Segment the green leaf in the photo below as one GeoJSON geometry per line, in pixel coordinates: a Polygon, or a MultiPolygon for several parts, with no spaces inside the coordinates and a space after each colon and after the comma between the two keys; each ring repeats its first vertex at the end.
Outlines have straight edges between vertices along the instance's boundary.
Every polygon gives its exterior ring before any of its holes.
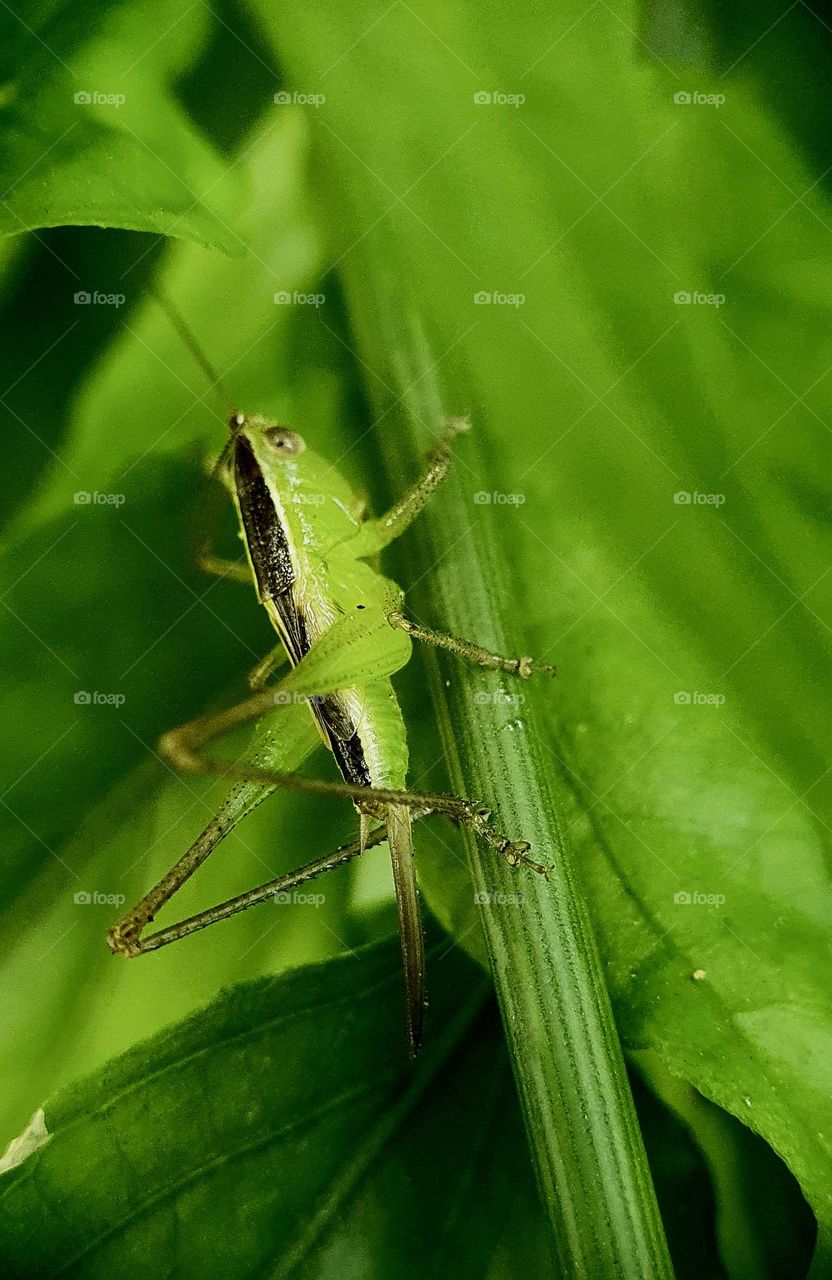
{"type": "Polygon", "coordinates": [[[272,1276],[410,1276],[415,1250],[423,1276],[484,1276],[514,1204],[534,1197],[499,1029],[492,1008],[482,1009],[487,985],[471,964],[435,934],[430,956],[438,981],[431,1009],[431,1043],[415,1070],[407,1059],[400,1031],[402,990],[398,939],[274,979],[234,987],[201,1013],[109,1065],[106,1071],[66,1090],[43,1108],[47,1139],[0,1180],[0,1249],[14,1275],[138,1276],[182,1273],[238,1277],[267,1269],[272,1276]]]}
{"type": "Polygon", "coordinates": [[[241,194],[239,173],[230,171],[192,127],[174,97],[169,80],[177,69],[170,56],[171,46],[182,65],[205,26],[205,15],[182,3],[161,4],[154,0],[133,7],[109,1],[102,19],[82,30],[69,5],[59,5],[46,22],[29,24],[6,10],[2,22],[10,80],[5,84],[0,109],[0,134],[4,155],[3,195],[0,204],[0,235],[18,235],[24,231],[67,224],[118,227],[193,240],[237,255],[245,245],[231,224],[241,194]],[[184,23],[190,38],[168,43],[164,54],[145,35],[156,23],[168,25],[184,23]]]}
{"type": "MultiPolygon", "coordinates": [[[[759,1136],[662,1068],[653,1052],[635,1054],[638,1067],[656,1096],[641,1097],[640,1113],[653,1166],[659,1179],[671,1158],[676,1165],[684,1147],[695,1156],[700,1176],[705,1165],[713,1188],[698,1188],[676,1184],[673,1197],[661,1201],[669,1207],[671,1224],[687,1210],[704,1215],[711,1200],[719,1207],[715,1224],[709,1216],[695,1225],[693,1236],[707,1243],[713,1256],[715,1234],[724,1273],[734,1280],[754,1280],[807,1274],[815,1242],[816,1222],[797,1185],[782,1162],[759,1136]],[[661,1127],[654,1121],[662,1114],[661,1127]]],[[[674,1258],[677,1266],[690,1264],[692,1275],[696,1275],[702,1259],[691,1255],[685,1244],[691,1224],[683,1221],[674,1258]]]]}
{"type": "MultiPolygon", "coordinates": [[[[391,927],[383,906],[393,898],[389,869],[381,852],[326,879],[325,904],[278,913],[265,906],[137,963],[124,963],[107,951],[106,929],[165,873],[205,825],[226,789],[222,783],[175,777],[153,756],[160,734],[192,715],[245,694],[245,673],[275,642],[254,591],[197,572],[192,551],[204,517],[216,515],[221,549],[239,559],[231,505],[206,482],[205,459],[220,450],[228,429],[219,403],[156,302],[143,296],[134,264],[144,251],[138,236],[73,229],[44,239],[83,276],[105,290],[126,271],[132,283],[126,308],[73,308],[62,267],[47,249],[20,258],[5,317],[9,340],[3,350],[3,383],[8,387],[9,489],[4,498],[17,512],[0,553],[0,620],[4,657],[0,704],[6,722],[20,727],[2,738],[3,929],[6,942],[0,972],[0,1039],[8,1048],[0,1094],[0,1145],[19,1130],[43,1097],[210,1000],[219,987],[353,948],[391,927]],[[123,704],[75,704],[79,690],[123,697],[123,704]],[[123,502],[75,502],[78,493],[118,496],[123,502]],[[99,901],[76,905],[75,892],[102,895],[99,901]],[[39,303],[46,289],[55,303],[45,311],[39,303]]],[[[274,305],[275,290],[311,290],[321,261],[323,236],[310,215],[304,181],[309,138],[299,111],[284,109],[255,128],[244,144],[253,179],[251,204],[240,223],[253,254],[232,262],[190,244],[172,245],[159,280],[191,323],[240,404],[302,423],[324,448],[340,428],[345,450],[355,418],[341,344],[300,308],[274,305]],[[275,199],[288,211],[275,220],[275,199]]],[[[354,837],[355,819],[351,806],[276,794],[225,843],[159,920],[162,925],[244,891],[354,837]]],[[[309,768],[327,768],[322,748],[309,768]]],[[[223,63],[234,70],[234,40],[223,63]]]]}
{"type": "MultiPolygon", "coordinates": [[[[232,158],[254,174],[249,213],[234,227],[254,252],[235,264],[180,243],[163,279],[240,402],[297,423],[382,502],[401,491],[446,406],[474,414],[478,438],[462,442],[455,479],[395,561],[419,620],[559,661],[557,685],[512,687],[441,663],[435,696],[456,778],[538,840],[551,811],[528,798],[545,785],[565,812],[625,1045],[653,1052],[669,1071],[761,1134],[790,1164],[831,1239],[827,989],[829,777],[828,600],[828,269],[824,52],[808,8],[724,17],[719,65],[706,63],[708,9],[627,5],[526,14],[522,25],[463,6],[362,4],[346,19],[321,9],[266,16],[295,87],[327,96],[307,117],[316,141],[315,181],[307,185],[305,131],[294,108],[266,109],[259,129],[232,158]],[[274,292],[309,287],[331,261],[347,280],[349,319],[342,321],[337,281],[326,276],[324,310],[273,307],[274,292]],[[725,293],[725,305],[674,305],[675,292],[725,293]],[[721,108],[672,102],[692,90],[726,93],[721,108]],[[522,105],[475,104],[474,93],[523,92],[522,105]],[[358,376],[384,407],[373,436],[358,376]],[[723,505],[673,502],[676,491],[723,494],[723,505]],[[674,702],[699,690],[726,702],[674,702]],[[694,890],[724,903],[674,902],[694,890]],[[475,304],[479,291],[515,300],[475,304]]],[[[79,318],[69,299],[87,284],[140,301],[143,246],[93,230],[47,233],[35,255],[6,240],[4,384],[11,409],[4,507],[19,514],[3,558],[6,754],[7,945],[1,981],[5,1132],[17,1131],[45,1093],[202,1002],[220,983],[338,950],[380,932],[387,886],[376,861],[332,881],[316,919],[247,915],[141,964],[119,965],[103,948],[108,908],[74,906],[72,867],[84,886],[137,897],[191,840],[219,789],[159,783],[152,764],[136,768],[159,732],[220,696],[269,632],[246,593],[192,576],[188,556],[199,452],[224,440],[220,412],[155,306],[79,318]],[[111,723],[85,723],[77,747],[69,737],[67,661],[105,690],[139,656],[124,715],[145,745],[111,723]],[[107,519],[70,531],[74,490],[124,491],[151,556],[107,519]]],[[[187,83],[188,113],[222,150],[243,137],[240,59],[251,58],[261,93],[271,55],[229,1],[211,26],[210,64],[201,59],[204,9],[98,6],[95,40],[69,5],[29,7],[28,25],[67,51],[72,81],[37,40],[9,38],[7,77],[24,79],[54,152],[8,175],[37,210],[66,177],[78,215],[87,171],[94,222],[130,176],[106,160],[113,130],[136,147],[117,154],[143,174],[149,147],[204,195],[219,173],[211,146],[187,122],[169,85],[187,83]],[[64,162],[67,89],[110,88],[109,71],[139,57],[137,91],[87,117],[97,140],[80,176],[64,162]]],[[[471,880],[439,825],[430,852],[419,835],[420,876],[439,917],[483,960],[482,929],[500,941],[498,983],[509,1011],[547,1002],[580,1031],[593,1024],[598,974],[589,993],[568,964],[573,897],[541,907],[544,887],[476,859],[476,887],[534,897],[534,911],[500,899],[474,904],[471,880]]],[[[720,1160],[693,1124],[713,1179],[723,1266],[802,1275],[805,1212],[776,1157],[735,1141],[720,1160]]],[[[183,894],[189,911],[336,843],[329,809],[275,797],[183,894]]],[[[676,1264],[714,1268],[709,1248],[693,1254],[668,1196],[701,1186],[701,1167],[666,1178],[648,1110],[640,1115],[676,1264]]],[[[438,754],[424,668],[401,676],[419,784],[438,754]]],[[[494,1276],[537,1274],[548,1266],[521,1248],[540,1218],[537,1204],[507,1221],[494,1276]]],[[[538,1088],[553,1054],[587,1088],[587,1056],[568,1034],[542,1039],[515,1069],[538,1088]]],[[[396,1227],[379,1206],[330,1264],[338,1275],[396,1227]]],[[[607,1084],[569,1113],[593,1145],[599,1121],[622,1101],[607,1084]]],[[[598,1184],[576,1173],[561,1202],[601,1220],[608,1206],[598,1184]]],[[[555,1088],[539,1132],[557,1157],[572,1138],[555,1088]]],[[[440,1202],[422,1234],[446,1219],[440,1202]]]]}
{"type": "MultiPolygon", "coordinates": [[[[740,63],[721,84],[728,106],[698,105],[674,95],[715,92],[710,70],[649,61],[634,35],[640,18],[632,5],[591,12],[576,3],[523,21],[475,21],[465,5],[386,8],[380,1],[359,6],[347,36],[316,11],[267,16],[297,87],[328,90],[318,138],[361,358],[390,392],[377,438],[393,472],[414,455],[397,442],[392,404],[401,396],[421,441],[436,431],[442,409],[476,409],[481,447],[461,449],[456,481],[426,519],[420,572],[441,563],[413,604],[424,620],[560,662],[558,689],[525,685],[519,712],[473,699],[475,683],[442,662],[452,709],[447,736],[462,740],[462,777],[491,800],[502,776],[511,813],[528,764],[557,788],[590,902],[625,1043],[653,1047],[666,1066],[765,1137],[793,1170],[818,1216],[830,1221],[830,1012],[824,960],[829,919],[829,689],[818,676],[829,664],[827,470],[829,445],[827,201],[740,63]],[[524,104],[499,104],[494,92],[524,93],[524,104]],[[505,566],[494,578],[494,543],[505,566]]],[[[499,976],[509,1006],[516,946],[499,976]]]]}

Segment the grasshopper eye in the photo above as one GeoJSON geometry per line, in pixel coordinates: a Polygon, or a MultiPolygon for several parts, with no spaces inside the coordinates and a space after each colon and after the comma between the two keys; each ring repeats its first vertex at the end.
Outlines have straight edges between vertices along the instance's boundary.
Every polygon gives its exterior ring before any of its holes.
{"type": "Polygon", "coordinates": [[[305,442],[299,434],[287,428],[274,426],[266,429],[263,433],[263,438],[276,453],[288,456],[297,456],[305,450],[305,442]]]}

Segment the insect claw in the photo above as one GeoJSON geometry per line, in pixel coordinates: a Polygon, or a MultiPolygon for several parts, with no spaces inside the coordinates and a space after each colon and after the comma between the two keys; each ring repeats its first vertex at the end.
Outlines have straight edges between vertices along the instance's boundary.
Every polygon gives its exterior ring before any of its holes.
{"type": "MultiPolygon", "coordinates": [[[[548,883],[549,877],[549,873],[546,867],[525,856],[524,852],[520,854],[520,862],[531,871],[542,876],[548,883]]],[[[526,843],[526,849],[532,847],[526,843]]]]}
{"type": "Polygon", "coordinates": [[[511,841],[507,839],[495,840],[495,845],[498,850],[505,858],[511,868],[515,869],[521,865],[536,873],[542,875],[548,882],[548,870],[542,865],[527,857],[527,853],[532,847],[528,841],[511,841]]]}
{"type": "Polygon", "coordinates": [[[112,953],[122,955],[126,958],[134,958],[141,954],[141,946],[139,940],[139,931],[133,923],[126,921],[113,926],[107,933],[107,941],[112,953]]]}
{"type": "Polygon", "coordinates": [[[537,672],[545,673],[555,678],[558,673],[556,665],[538,662],[530,656],[524,655],[514,660],[514,673],[523,679],[527,679],[537,672]]]}
{"type": "Polygon", "coordinates": [[[505,857],[509,865],[513,869],[517,868],[524,859],[525,852],[531,847],[528,842],[523,841],[519,842],[512,842],[507,839],[501,842],[500,851],[505,857]]]}

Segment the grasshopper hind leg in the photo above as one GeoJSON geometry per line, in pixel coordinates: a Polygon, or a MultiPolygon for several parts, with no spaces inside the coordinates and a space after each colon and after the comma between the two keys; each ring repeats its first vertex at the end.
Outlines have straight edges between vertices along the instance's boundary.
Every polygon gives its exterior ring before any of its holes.
{"type": "Polygon", "coordinates": [[[373,816],[380,816],[387,805],[403,805],[424,815],[434,812],[470,829],[514,867],[520,864],[539,874],[546,875],[546,868],[528,857],[529,842],[510,840],[493,826],[490,810],[473,800],[448,794],[372,787],[340,781],[332,781],[259,767],[254,764],[229,764],[206,755],[203,750],[212,740],[231,730],[256,721],[276,709],[275,694],[281,690],[279,686],[259,691],[244,701],[225,710],[202,717],[164,735],[160,742],[160,752],[172,765],[184,773],[211,774],[244,782],[256,782],[318,795],[339,796],[350,799],[373,816]]]}
{"type": "Polygon", "coordinates": [[[165,927],[143,939],[141,935],[156,914],[214,849],[226,833],[216,834],[210,825],[168,875],[108,932],[108,941],[112,951],[130,958],[153,951],[268,900],[273,900],[277,894],[288,891],[358,857],[367,850],[383,842],[387,837],[386,825],[382,824],[364,836],[363,840],[351,842],[293,871],[185,919],[165,927]]]}

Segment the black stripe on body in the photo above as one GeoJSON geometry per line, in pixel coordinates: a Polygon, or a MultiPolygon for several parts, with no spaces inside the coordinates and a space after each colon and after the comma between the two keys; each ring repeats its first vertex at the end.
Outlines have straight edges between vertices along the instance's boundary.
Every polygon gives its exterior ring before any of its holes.
{"type": "MultiPolygon", "coordinates": [[[[296,665],[312,647],[305,617],[296,600],[294,592],[295,574],[291,559],[289,540],[280,520],[267,485],[247,438],[241,434],[237,439],[234,459],[235,481],[246,540],[261,600],[270,601],[281,624],[281,633],[292,663],[296,665]]],[[[348,783],[371,786],[371,777],[359,735],[342,698],[334,693],[309,699],[313,713],[324,731],[342,776],[348,783]]]]}
{"type": "Polygon", "coordinates": [[[237,438],[234,462],[236,487],[246,540],[261,599],[277,599],[291,589],[295,579],[287,535],[277,515],[271,495],[248,440],[242,435],[237,438]]]}
{"type": "Polygon", "coordinates": [[[360,785],[371,786],[372,781],[360,737],[357,731],[348,739],[337,737],[328,731],[333,752],[341,774],[346,781],[360,785]]]}

